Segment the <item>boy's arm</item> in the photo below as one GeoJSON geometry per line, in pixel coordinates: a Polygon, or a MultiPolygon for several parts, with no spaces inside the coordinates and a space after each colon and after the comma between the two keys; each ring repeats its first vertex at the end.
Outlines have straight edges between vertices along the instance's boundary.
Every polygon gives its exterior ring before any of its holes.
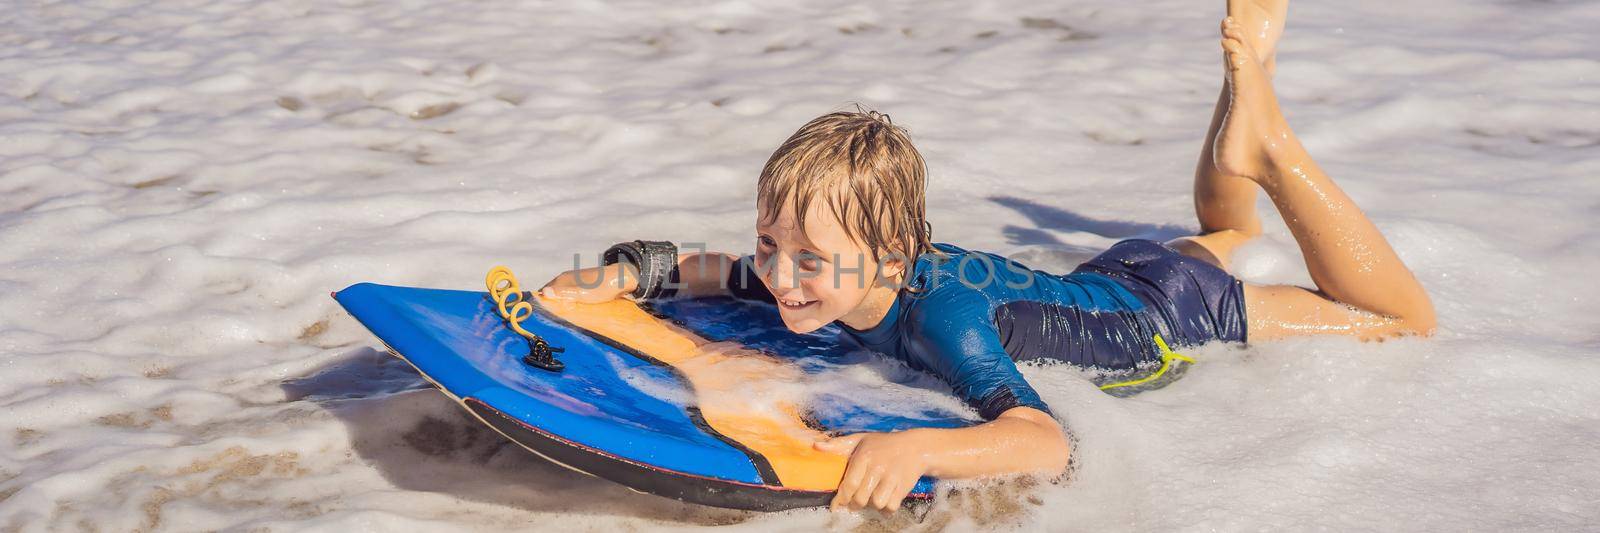
{"type": "MultiPolygon", "coordinates": [[[[630,263],[624,261],[604,266],[567,271],[554,278],[541,289],[543,296],[575,300],[587,303],[596,303],[612,300],[631,293],[638,287],[639,270],[630,263]]],[[[714,252],[698,252],[678,257],[679,275],[676,295],[684,297],[700,297],[726,295],[730,294],[728,287],[729,271],[737,265],[738,258],[730,254],[714,252]]]]}
{"type": "Polygon", "coordinates": [[[717,252],[699,252],[680,256],[678,261],[679,283],[676,293],[678,297],[694,297],[725,296],[730,293],[727,282],[730,271],[737,263],[738,257],[729,254],[717,252]]]}
{"type": "Polygon", "coordinates": [[[740,257],[724,253],[702,252],[682,257],[679,262],[680,285],[676,295],[688,297],[729,296],[737,299],[775,304],[775,300],[762,280],[762,274],[754,264],[753,256],[740,257]]]}
{"type": "Polygon", "coordinates": [[[919,364],[946,381],[954,392],[989,422],[970,427],[954,429],[916,429],[899,432],[849,435],[818,444],[818,448],[851,456],[834,503],[835,507],[894,509],[922,475],[955,478],[1026,473],[1060,474],[1066,467],[1070,450],[1061,428],[1035,390],[1026,381],[1001,342],[992,318],[988,299],[978,291],[954,284],[932,289],[906,318],[906,349],[917,356],[919,364]]]}
{"type": "Polygon", "coordinates": [[[923,475],[953,479],[1012,474],[1035,474],[1058,475],[1066,469],[1070,455],[1070,448],[1059,424],[1048,413],[1029,407],[1014,407],[990,422],[965,428],[923,428],[891,433],[857,433],[819,442],[815,446],[820,450],[849,455],[849,461],[832,505],[834,509],[871,507],[892,513],[923,475]]]}

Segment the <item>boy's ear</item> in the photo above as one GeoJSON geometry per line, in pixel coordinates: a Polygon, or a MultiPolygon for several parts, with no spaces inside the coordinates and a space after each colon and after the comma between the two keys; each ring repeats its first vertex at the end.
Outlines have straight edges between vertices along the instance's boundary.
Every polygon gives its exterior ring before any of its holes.
{"type": "Polygon", "coordinates": [[[881,276],[887,278],[894,278],[905,272],[906,263],[904,259],[897,254],[892,254],[881,259],[879,270],[881,276]]]}

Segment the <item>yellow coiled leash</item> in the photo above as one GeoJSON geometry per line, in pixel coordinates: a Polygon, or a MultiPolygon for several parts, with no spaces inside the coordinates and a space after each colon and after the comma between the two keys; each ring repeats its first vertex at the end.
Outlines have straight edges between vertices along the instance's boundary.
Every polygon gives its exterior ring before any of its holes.
{"type": "Polygon", "coordinates": [[[553,347],[537,335],[524,329],[519,323],[534,314],[533,304],[525,299],[520,284],[508,267],[496,266],[487,273],[485,281],[490,298],[494,303],[499,316],[504,320],[512,331],[528,340],[530,352],[523,360],[527,364],[551,371],[561,371],[565,365],[555,358],[553,354],[562,352],[563,348],[553,347]]]}
{"type": "Polygon", "coordinates": [[[1160,335],[1156,334],[1153,339],[1161,352],[1161,367],[1153,373],[1137,379],[1106,384],[1099,386],[1100,390],[1117,395],[1118,389],[1123,389],[1127,392],[1132,393],[1139,391],[1138,387],[1155,382],[1163,377],[1175,366],[1175,362],[1181,362],[1193,364],[1195,360],[1172,350],[1160,335]]]}

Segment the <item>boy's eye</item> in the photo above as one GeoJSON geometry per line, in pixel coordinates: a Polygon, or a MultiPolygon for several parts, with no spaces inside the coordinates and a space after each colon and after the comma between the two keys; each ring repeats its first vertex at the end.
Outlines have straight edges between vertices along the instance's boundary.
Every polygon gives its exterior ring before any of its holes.
{"type": "Polygon", "coordinates": [[[758,243],[763,246],[776,247],[776,243],[771,237],[764,235],[759,235],[758,238],[758,243]]]}
{"type": "Polygon", "coordinates": [[[817,270],[820,265],[820,256],[808,251],[802,251],[798,256],[797,260],[800,268],[805,270],[812,271],[817,270]]]}

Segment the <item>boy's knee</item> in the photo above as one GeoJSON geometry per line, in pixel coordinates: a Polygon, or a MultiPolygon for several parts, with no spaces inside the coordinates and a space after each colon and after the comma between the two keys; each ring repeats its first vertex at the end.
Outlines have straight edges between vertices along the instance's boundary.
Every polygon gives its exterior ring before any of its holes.
{"type": "Polygon", "coordinates": [[[1421,301],[1410,310],[1397,316],[1402,334],[1430,337],[1435,333],[1437,326],[1437,316],[1431,300],[1424,294],[1420,299],[1421,301]]]}
{"type": "Polygon", "coordinates": [[[1405,324],[1412,334],[1424,337],[1429,337],[1433,336],[1437,328],[1437,318],[1430,304],[1424,309],[1411,316],[1405,317],[1405,324]]]}

